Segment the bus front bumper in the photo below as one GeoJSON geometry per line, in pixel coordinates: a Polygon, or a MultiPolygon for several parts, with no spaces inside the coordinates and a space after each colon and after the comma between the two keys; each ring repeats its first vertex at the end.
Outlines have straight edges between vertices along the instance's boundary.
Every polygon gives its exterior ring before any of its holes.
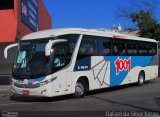
{"type": "Polygon", "coordinates": [[[53,96],[52,85],[50,82],[49,84],[36,88],[19,88],[12,84],[11,89],[12,87],[12,91],[14,94],[26,96],[37,97],[52,97],[53,96]]]}

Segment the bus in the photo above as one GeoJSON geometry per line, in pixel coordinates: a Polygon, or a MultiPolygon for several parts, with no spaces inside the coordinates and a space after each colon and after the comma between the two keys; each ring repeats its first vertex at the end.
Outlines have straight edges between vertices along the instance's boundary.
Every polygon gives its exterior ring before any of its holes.
{"type": "Polygon", "coordinates": [[[13,47],[18,46],[18,49],[14,60],[12,76],[11,81],[12,90],[15,95],[20,95],[42,97],[49,97],[60,96],[69,94],[73,94],[77,97],[83,97],[88,91],[117,86],[134,83],[136,83],[139,85],[143,85],[146,81],[151,80],[158,77],[158,44],[156,40],[138,37],[105,30],[91,29],[67,28],[65,29],[58,29],[41,31],[29,34],[25,36],[17,43],[9,46],[5,48],[4,55],[7,59],[7,51],[13,47]]]}

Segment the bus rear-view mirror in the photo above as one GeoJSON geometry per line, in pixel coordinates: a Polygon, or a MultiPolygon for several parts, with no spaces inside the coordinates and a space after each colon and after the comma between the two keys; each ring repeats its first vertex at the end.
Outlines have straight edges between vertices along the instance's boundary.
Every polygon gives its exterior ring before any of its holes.
{"type": "Polygon", "coordinates": [[[14,43],[16,44],[12,44],[8,46],[4,49],[4,58],[7,59],[8,57],[8,50],[14,47],[18,46],[18,43],[14,43]]]}
{"type": "Polygon", "coordinates": [[[46,56],[50,56],[52,48],[52,46],[58,43],[68,42],[67,41],[66,39],[56,39],[58,40],[53,40],[48,42],[45,48],[45,54],[46,56]]]}

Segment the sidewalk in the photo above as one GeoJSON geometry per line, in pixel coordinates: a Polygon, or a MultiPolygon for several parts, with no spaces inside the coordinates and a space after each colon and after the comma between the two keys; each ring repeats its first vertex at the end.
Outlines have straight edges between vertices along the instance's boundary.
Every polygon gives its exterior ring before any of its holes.
{"type": "Polygon", "coordinates": [[[10,83],[10,78],[9,80],[10,76],[8,75],[0,75],[0,86],[7,85],[11,84],[10,83]]]}

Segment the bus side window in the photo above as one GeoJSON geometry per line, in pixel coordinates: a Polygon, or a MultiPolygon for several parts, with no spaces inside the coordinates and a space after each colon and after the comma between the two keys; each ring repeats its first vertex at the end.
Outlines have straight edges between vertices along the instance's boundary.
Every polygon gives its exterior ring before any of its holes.
{"type": "Polygon", "coordinates": [[[144,42],[140,42],[138,45],[139,55],[146,55],[144,56],[148,55],[148,44],[144,42]]]}
{"type": "Polygon", "coordinates": [[[81,59],[92,56],[97,56],[98,54],[98,47],[96,46],[98,46],[97,42],[97,38],[93,36],[84,36],[81,42],[80,49],[79,47],[78,59],[81,59]]]}
{"type": "Polygon", "coordinates": [[[104,38],[103,41],[103,53],[104,57],[106,55],[111,55],[111,44],[112,46],[111,41],[109,38],[104,38]]]}
{"type": "Polygon", "coordinates": [[[115,41],[114,44],[113,49],[114,55],[117,55],[122,56],[126,55],[126,47],[125,42],[121,40],[122,41],[115,41]]]}
{"type": "Polygon", "coordinates": [[[156,44],[152,43],[154,44],[149,44],[148,48],[149,50],[149,55],[155,55],[156,53],[157,48],[157,44],[156,44]]]}
{"type": "Polygon", "coordinates": [[[137,43],[135,42],[128,42],[127,45],[127,51],[128,55],[137,55],[138,54],[137,43]]]}
{"type": "Polygon", "coordinates": [[[68,45],[69,47],[69,44],[67,43],[62,43],[58,44],[55,44],[53,47],[52,63],[52,64],[51,68],[52,66],[52,72],[56,72],[65,67],[69,64],[71,57],[68,53],[69,49],[68,45]]]}
{"type": "Polygon", "coordinates": [[[73,53],[76,46],[76,44],[79,38],[79,35],[75,34],[69,34],[67,35],[63,35],[56,37],[59,39],[67,39],[69,43],[69,48],[68,55],[69,53],[71,57],[73,53]]]}

